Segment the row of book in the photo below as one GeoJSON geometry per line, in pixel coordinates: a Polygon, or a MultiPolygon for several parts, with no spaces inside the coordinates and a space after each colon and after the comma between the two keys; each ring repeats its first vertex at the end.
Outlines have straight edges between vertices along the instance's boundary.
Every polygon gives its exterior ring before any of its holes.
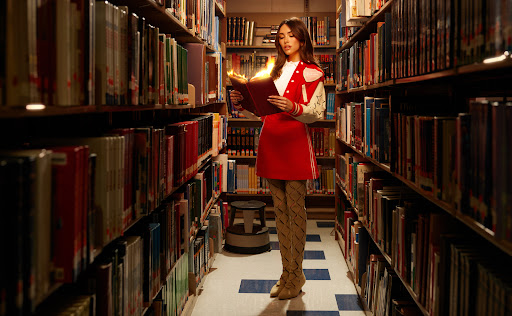
{"type": "Polygon", "coordinates": [[[510,155],[508,142],[504,137],[509,129],[505,123],[511,115],[512,104],[504,99],[481,98],[469,100],[469,112],[456,115],[445,115],[435,116],[429,113],[419,112],[414,103],[400,104],[400,112],[392,114],[393,126],[392,135],[395,140],[392,149],[392,170],[406,179],[413,182],[420,188],[437,199],[444,201],[461,213],[471,217],[499,239],[512,240],[512,230],[510,218],[512,214],[507,206],[510,202],[507,193],[510,186],[509,176],[510,168],[506,162],[510,155]]]}
{"type": "Polygon", "coordinates": [[[255,165],[250,165],[237,163],[236,160],[230,160],[233,167],[233,172],[232,177],[228,177],[228,186],[234,190],[230,193],[245,194],[257,194],[270,193],[270,187],[267,179],[260,177],[256,175],[256,169],[255,165]],[[233,184],[230,184],[229,181],[233,181],[233,184]]]}
{"type": "Polygon", "coordinates": [[[306,183],[306,194],[324,194],[333,195],[335,192],[335,175],[336,173],[334,168],[327,166],[318,165],[319,171],[319,178],[315,179],[308,179],[306,183]]]}
{"type": "MultiPolygon", "coordinates": [[[[261,131],[261,127],[228,127],[227,152],[230,156],[239,156],[243,157],[250,156],[257,156],[259,137],[261,131]]],[[[309,127],[309,131],[315,156],[320,157],[334,157],[335,139],[335,130],[328,128],[319,128],[309,127]]]]}
{"type": "Polygon", "coordinates": [[[407,290],[396,273],[386,262],[383,256],[378,254],[370,254],[365,274],[363,276],[364,290],[362,295],[366,304],[371,312],[375,315],[393,315],[398,310],[407,310],[397,315],[422,315],[419,309],[411,299],[407,296],[407,290]]]}
{"type": "MultiPolygon", "coordinates": [[[[481,62],[488,58],[500,56],[511,49],[510,35],[512,20],[510,5],[507,1],[467,0],[437,0],[433,2],[421,0],[405,0],[394,4],[390,13],[385,13],[386,30],[355,44],[356,47],[340,54],[339,67],[343,68],[337,79],[341,89],[351,88],[363,85],[364,79],[369,78],[367,72],[373,77],[369,84],[380,82],[384,80],[414,76],[477,62],[481,62]],[[379,62],[379,67],[375,68],[384,72],[384,78],[377,82],[371,69],[366,69],[373,59],[365,52],[370,46],[370,55],[374,49],[379,57],[383,53],[384,63],[379,62]],[[375,46],[375,37],[379,43],[375,46]]],[[[338,42],[347,42],[346,34],[351,34],[355,31],[354,26],[348,24],[348,19],[338,18],[338,42]]],[[[382,22],[378,22],[377,26],[378,30],[382,22]]],[[[347,10],[347,15],[352,11],[347,10]]]]}
{"type": "MultiPolygon", "coordinates": [[[[270,194],[270,188],[267,179],[257,176],[256,171],[256,167],[252,165],[237,163],[237,160],[228,160],[230,170],[228,172],[228,178],[227,182],[228,190],[227,192],[241,194],[270,194]]],[[[335,170],[331,167],[319,165],[319,178],[307,180],[306,185],[306,194],[334,194],[335,188],[335,170]]]]}
{"type": "Polygon", "coordinates": [[[362,28],[359,26],[353,26],[347,25],[346,21],[345,20],[345,16],[346,12],[340,11],[336,19],[336,40],[337,38],[336,47],[338,49],[340,48],[360,29],[362,28]]]}
{"type": "Polygon", "coordinates": [[[163,104],[188,104],[187,52],[171,35],[159,33],[159,28],[148,23],[144,17],[138,17],[125,6],[115,6],[111,3],[88,0],[77,1],[63,0],[44,2],[37,6],[28,1],[13,1],[16,4],[2,10],[8,18],[4,19],[5,41],[0,42],[3,51],[2,60],[9,60],[5,69],[0,74],[3,83],[0,88],[2,97],[0,104],[15,106],[37,103],[49,105],[114,105],[163,104]]]}
{"type": "Polygon", "coordinates": [[[338,57],[337,74],[337,86],[339,90],[345,90],[378,83],[391,79],[392,75],[392,55],[393,53],[391,43],[389,39],[391,36],[392,22],[390,13],[385,13],[385,22],[377,22],[376,32],[370,34],[368,39],[357,42],[348,49],[342,51],[338,57]]]}
{"type": "Polygon", "coordinates": [[[217,0],[157,0],[158,3],[164,7],[166,11],[175,17],[187,28],[193,32],[197,36],[209,45],[214,46],[217,51],[219,51],[218,47],[220,40],[220,30],[219,19],[215,14],[215,7],[217,0]]]}
{"type": "Polygon", "coordinates": [[[259,137],[261,129],[261,127],[228,127],[227,150],[228,155],[233,156],[257,156],[258,150],[259,137]]]}
{"type": "Polygon", "coordinates": [[[189,259],[186,255],[180,258],[170,274],[168,280],[163,287],[161,291],[148,310],[149,314],[154,313],[154,315],[162,315],[177,316],[182,315],[184,308],[189,296],[188,263],[189,259]]]}
{"type": "Polygon", "coordinates": [[[315,59],[319,64],[320,68],[323,70],[324,74],[324,84],[333,84],[335,83],[336,73],[336,68],[337,68],[335,64],[336,60],[336,55],[332,54],[314,54],[315,59]]]}
{"type": "Polygon", "coordinates": [[[392,9],[391,13],[394,21],[391,41],[393,54],[393,78],[407,77],[445,69],[456,66],[469,64],[483,61],[484,59],[502,55],[506,51],[510,51],[512,47],[510,40],[512,19],[510,12],[512,8],[509,2],[505,1],[471,0],[438,0],[433,2],[423,0],[415,1],[399,1],[392,9]]]}
{"type": "Polygon", "coordinates": [[[123,234],[130,225],[162,204],[163,200],[178,187],[195,176],[206,187],[205,198],[213,196],[212,190],[221,186],[212,182],[220,177],[220,166],[211,169],[217,171],[208,177],[200,177],[203,171],[197,172],[199,157],[205,157],[206,151],[211,153],[213,128],[212,115],[191,118],[188,135],[194,135],[195,141],[185,142],[187,135],[172,134],[179,123],[169,125],[165,128],[147,127],[119,129],[108,131],[109,136],[95,137],[76,137],[33,140],[31,147],[44,149],[14,149],[1,151],[1,176],[2,196],[11,210],[9,219],[2,222],[7,239],[7,230],[17,237],[15,243],[2,242],[0,246],[20,255],[10,262],[20,274],[14,274],[18,282],[25,282],[25,300],[29,306],[43,296],[54,282],[73,283],[95,258],[104,246],[123,234]]]}
{"type": "MultiPolygon", "coordinates": [[[[63,312],[71,308],[65,302],[74,301],[73,297],[68,297],[68,288],[79,293],[81,301],[84,295],[89,298],[90,305],[84,304],[81,308],[88,308],[91,314],[106,315],[142,315],[144,307],[148,307],[159,292],[164,283],[172,290],[176,304],[173,309],[178,309],[184,304],[184,300],[188,294],[188,258],[186,254],[185,243],[188,238],[188,232],[186,227],[189,203],[182,194],[176,194],[174,198],[147,217],[106,248],[87,269],[83,276],[76,283],[63,286],[63,295],[55,295],[41,305],[38,310],[50,313],[63,312]],[[178,279],[182,279],[180,286],[174,282],[178,279]]],[[[3,291],[7,295],[2,297],[5,315],[33,314],[25,308],[29,302],[26,297],[14,299],[18,285],[11,282],[13,278],[6,274],[4,279],[9,282],[2,283],[3,291]]],[[[54,274],[67,273],[66,268],[57,269],[54,274]]],[[[9,266],[8,262],[3,268],[4,273],[11,271],[9,266]]]]}
{"type": "MultiPolygon", "coordinates": [[[[90,57],[94,60],[96,81],[95,88],[95,103],[112,105],[163,104],[188,104],[187,51],[169,35],[161,34],[158,27],[151,26],[143,17],[138,17],[125,6],[118,7],[106,2],[96,3],[94,19],[95,28],[94,39],[95,56],[90,57]]],[[[64,48],[72,49],[63,42],[64,48]]],[[[66,102],[60,103],[66,105],[66,102]]]]}
{"type": "Polygon", "coordinates": [[[342,155],[337,155],[336,162],[337,180],[341,187],[344,191],[348,199],[361,213],[357,215],[362,215],[367,207],[365,200],[364,190],[365,188],[365,183],[373,173],[381,174],[383,176],[387,176],[385,172],[381,171],[374,165],[366,160],[365,158],[353,153],[348,152],[342,155]]]}
{"type": "Polygon", "coordinates": [[[316,157],[334,157],[335,145],[336,142],[335,129],[331,128],[324,128],[310,127],[308,128],[314,152],[316,157]]]}
{"type": "Polygon", "coordinates": [[[307,28],[313,45],[320,46],[325,46],[330,45],[330,34],[329,19],[329,15],[322,18],[314,16],[299,17],[303,21],[307,28]]]}
{"type": "Polygon", "coordinates": [[[326,107],[324,119],[329,120],[334,120],[335,118],[335,112],[336,104],[335,106],[336,98],[336,94],[333,92],[328,92],[326,95],[326,107]]]}
{"type": "MultiPolygon", "coordinates": [[[[498,256],[495,250],[483,245],[481,241],[464,234],[446,213],[440,213],[431,205],[425,204],[423,199],[405,186],[398,186],[395,179],[374,171],[368,171],[369,180],[365,180],[363,205],[339,201],[341,205],[338,215],[343,211],[346,254],[356,273],[356,282],[364,283],[364,272],[369,272],[370,264],[373,260],[391,268],[415,294],[418,302],[432,315],[452,315],[471,310],[480,315],[502,313],[511,307],[504,298],[512,294],[512,288],[509,279],[489,262],[488,257],[498,256]],[[370,255],[373,242],[381,252],[376,255],[370,255]],[[482,281],[487,286],[496,286],[483,292],[480,285],[482,281]]],[[[377,301],[366,300],[372,312],[381,314],[383,305],[377,301]]],[[[505,267],[511,263],[503,262],[496,265],[505,267]]],[[[370,275],[366,274],[367,289],[370,275]]]]}
{"type": "Polygon", "coordinates": [[[361,152],[366,156],[378,160],[379,162],[386,163],[390,161],[390,130],[389,126],[390,122],[390,103],[388,98],[383,98],[365,97],[363,103],[357,102],[350,102],[338,108],[336,125],[337,137],[361,152]]]}
{"type": "MultiPolygon", "coordinates": [[[[104,315],[141,315],[144,307],[163,308],[153,304],[164,299],[164,307],[170,315],[179,315],[189,292],[190,279],[200,281],[209,270],[211,254],[209,250],[210,238],[217,246],[217,253],[222,242],[223,223],[227,223],[226,204],[221,211],[216,211],[216,221],[209,220],[209,215],[205,221],[199,222],[197,208],[208,204],[201,201],[205,193],[202,188],[212,181],[201,176],[190,182],[179,191],[173,194],[171,198],[134,227],[124,233],[124,237],[109,245],[95,261],[94,266],[88,268],[86,276],[86,284],[96,284],[95,288],[88,287],[80,290],[86,293],[94,293],[97,300],[91,307],[96,306],[96,313],[104,315]],[[176,284],[177,277],[182,280],[176,284]],[[210,229],[214,232],[210,237],[210,229]],[[197,251],[199,244],[201,251],[197,251]]],[[[216,209],[225,203],[219,201],[212,209],[216,209]]],[[[83,278],[76,285],[80,287],[83,278]]],[[[208,200],[213,202],[213,195],[208,200]]],[[[202,172],[207,173],[206,169],[202,172]]]]}
{"type": "Polygon", "coordinates": [[[255,21],[250,21],[245,17],[227,17],[227,46],[253,46],[255,27],[255,21]]]}
{"type": "Polygon", "coordinates": [[[348,209],[343,217],[345,217],[344,224],[346,224],[343,230],[341,222],[338,218],[336,229],[343,234],[343,251],[347,264],[353,273],[354,282],[361,291],[361,300],[363,305],[374,315],[422,315],[422,313],[416,304],[411,298],[404,284],[396,272],[381,254],[372,250],[373,248],[370,243],[368,234],[364,226],[358,221],[352,217],[352,212],[348,209]]]}
{"type": "Polygon", "coordinates": [[[365,22],[378,11],[382,8],[382,6],[388,1],[384,0],[377,0],[373,1],[363,0],[342,0],[342,4],[345,10],[342,10],[340,13],[339,19],[343,26],[353,26],[347,24],[356,23],[360,24],[365,22]]]}

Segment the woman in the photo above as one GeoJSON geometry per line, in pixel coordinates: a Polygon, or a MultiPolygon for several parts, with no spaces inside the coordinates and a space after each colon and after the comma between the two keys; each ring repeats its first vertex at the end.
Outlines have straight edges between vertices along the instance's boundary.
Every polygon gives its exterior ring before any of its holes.
{"type": "MultiPolygon", "coordinates": [[[[307,125],[324,117],[325,105],[324,74],[315,61],[313,55],[313,47],[305,24],[299,18],[290,18],[281,22],[276,37],[277,59],[271,74],[280,96],[269,96],[268,101],[284,111],[273,115],[264,116],[258,147],[258,155],[256,163],[256,175],[268,179],[273,199],[283,270],[281,277],[271,291],[270,296],[282,299],[294,298],[299,294],[306,280],[302,268],[306,235],[306,223],[307,219],[305,207],[306,179],[318,179],[319,173],[307,125]]],[[[248,117],[255,116],[239,106],[242,96],[238,91],[232,91],[230,95],[234,106],[248,117]]]]}

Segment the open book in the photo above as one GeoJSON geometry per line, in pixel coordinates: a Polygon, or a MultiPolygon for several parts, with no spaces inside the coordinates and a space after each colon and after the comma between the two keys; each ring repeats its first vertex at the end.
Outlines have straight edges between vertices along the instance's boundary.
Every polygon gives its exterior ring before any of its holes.
{"type": "Polygon", "coordinates": [[[241,104],[243,108],[259,116],[263,116],[281,112],[283,111],[275,106],[266,100],[272,95],[279,95],[272,78],[270,77],[254,77],[250,80],[234,75],[229,75],[233,88],[241,93],[243,97],[241,104]]]}

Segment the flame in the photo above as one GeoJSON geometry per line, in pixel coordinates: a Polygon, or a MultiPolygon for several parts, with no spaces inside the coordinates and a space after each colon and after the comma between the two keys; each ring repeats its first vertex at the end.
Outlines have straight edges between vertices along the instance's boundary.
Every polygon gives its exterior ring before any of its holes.
{"type": "Polygon", "coordinates": [[[237,73],[235,73],[233,69],[227,72],[228,76],[228,77],[232,77],[243,80],[247,81],[247,77],[246,79],[245,75],[241,75],[237,73]]]}
{"type": "Polygon", "coordinates": [[[269,77],[272,70],[274,66],[275,62],[275,58],[273,57],[271,57],[267,63],[265,69],[262,70],[257,73],[253,78],[264,77],[269,77]]]}
{"type": "MultiPolygon", "coordinates": [[[[250,79],[258,78],[269,77],[275,63],[275,57],[270,57],[270,58],[267,62],[266,67],[260,71],[255,75],[250,79]]],[[[247,78],[243,75],[238,74],[234,72],[234,69],[232,69],[226,74],[233,77],[247,80],[247,78]]]]}

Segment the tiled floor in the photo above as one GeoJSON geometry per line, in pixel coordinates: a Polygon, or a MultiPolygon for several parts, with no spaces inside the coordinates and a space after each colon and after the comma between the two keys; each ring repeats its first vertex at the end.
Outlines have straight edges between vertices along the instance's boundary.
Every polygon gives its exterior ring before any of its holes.
{"type": "Polygon", "coordinates": [[[302,293],[296,298],[289,300],[280,300],[276,298],[270,298],[269,293],[271,288],[279,278],[281,273],[281,262],[275,229],[275,222],[271,221],[266,222],[270,231],[271,251],[255,255],[245,255],[230,253],[225,251],[217,255],[212,270],[205,280],[197,298],[192,312],[192,316],[212,315],[217,316],[271,316],[275,315],[298,316],[361,316],[365,314],[360,307],[354,285],[347,276],[348,269],[338,245],[331,233],[333,229],[334,222],[308,220],[307,237],[303,267],[307,280],[302,293]]]}

